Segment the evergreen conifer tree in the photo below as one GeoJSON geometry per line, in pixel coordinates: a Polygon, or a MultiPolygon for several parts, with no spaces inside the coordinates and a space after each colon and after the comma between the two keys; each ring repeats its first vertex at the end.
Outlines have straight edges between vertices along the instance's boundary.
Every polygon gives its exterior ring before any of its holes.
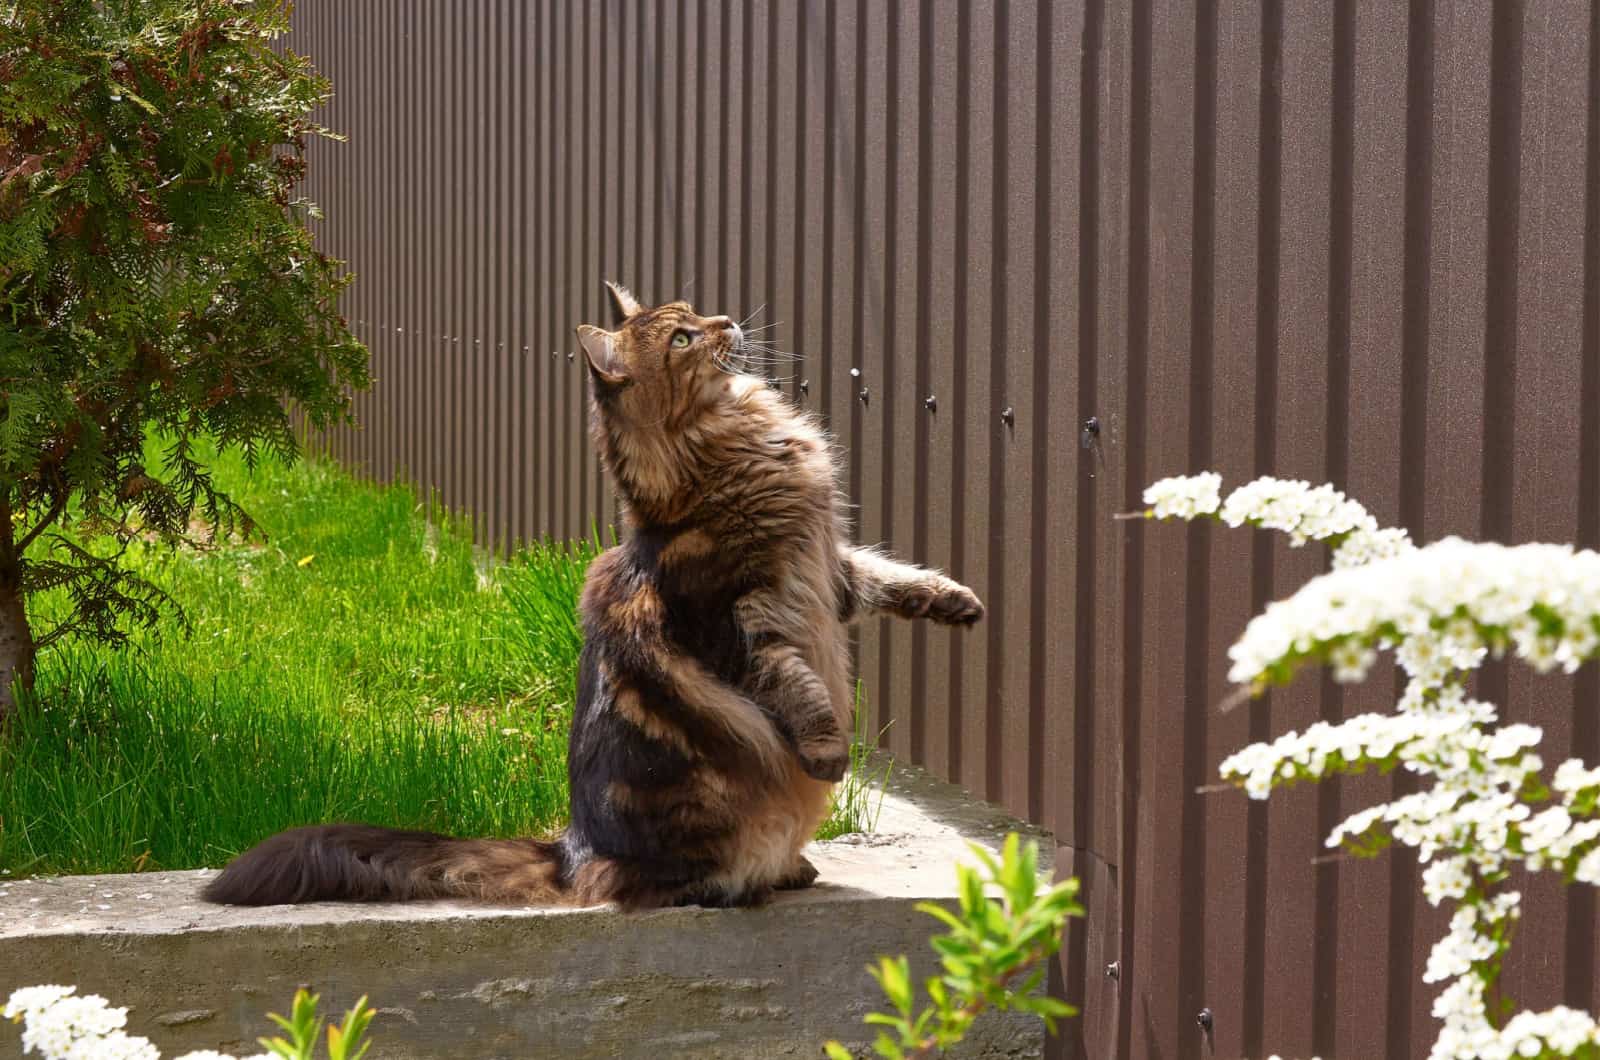
{"type": "Polygon", "coordinates": [[[289,24],[285,0],[0,0],[0,721],[14,706],[14,685],[29,686],[37,651],[67,634],[121,643],[131,627],[152,625],[173,601],[119,563],[135,536],[178,544],[197,536],[251,532],[250,517],[212,483],[198,442],[240,447],[248,461],[267,451],[292,460],[298,450],[291,409],[314,429],[348,419],[350,391],[367,385],[367,354],[338,313],[337,298],[348,281],[340,264],[315,250],[305,224],[316,208],[296,196],[309,137],[331,135],[310,116],[330,92],[308,61],[273,45],[289,24]],[[71,609],[48,629],[35,629],[29,599],[48,589],[63,590],[71,609]],[[157,439],[159,458],[146,462],[146,437],[157,439]]]}

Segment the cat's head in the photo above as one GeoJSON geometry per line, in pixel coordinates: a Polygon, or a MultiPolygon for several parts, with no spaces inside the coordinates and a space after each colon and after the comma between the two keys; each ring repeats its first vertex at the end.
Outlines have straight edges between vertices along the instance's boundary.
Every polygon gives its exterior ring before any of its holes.
{"type": "Polygon", "coordinates": [[[613,331],[585,324],[576,329],[588,366],[597,405],[604,415],[619,417],[636,426],[682,424],[695,413],[718,403],[742,370],[743,332],[737,323],[726,315],[700,316],[688,302],[676,301],[649,308],[642,306],[626,288],[607,283],[621,320],[613,331]]]}

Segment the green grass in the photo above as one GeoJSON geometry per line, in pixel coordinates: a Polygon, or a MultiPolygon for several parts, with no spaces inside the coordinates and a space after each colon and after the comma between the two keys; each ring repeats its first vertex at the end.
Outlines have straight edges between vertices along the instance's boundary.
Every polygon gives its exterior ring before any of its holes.
{"type": "Polygon", "coordinates": [[[172,620],[118,652],[79,641],[64,642],[41,659],[35,710],[25,710],[0,748],[0,867],[13,873],[118,871],[215,865],[270,833],[300,823],[344,819],[483,835],[544,833],[562,824],[566,810],[565,743],[578,644],[575,605],[589,548],[538,547],[490,570],[463,526],[431,524],[409,489],[362,484],[326,463],[263,464],[252,477],[235,459],[223,459],[218,476],[268,531],[266,543],[228,543],[198,554],[135,544],[131,563],[182,603],[193,626],[189,636],[172,620]]]}
{"type": "Polygon", "coordinates": [[[879,773],[870,761],[876,742],[868,738],[865,703],[862,689],[858,682],[854,704],[850,767],[842,781],[834,790],[829,814],[817,831],[816,838],[823,840],[832,839],[842,835],[875,831],[892,765],[892,760],[886,761],[879,773]]]}
{"type": "MultiPolygon", "coordinates": [[[[580,645],[575,604],[593,545],[536,547],[492,566],[473,548],[469,527],[430,519],[410,489],[363,484],[325,462],[305,461],[289,469],[268,462],[249,475],[236,458],[218,462],[218,481],[244,503],[268,534],[266,542],[229,542],[196,554],[135,543],[129,560],[186,608],[191,634],[170,619],[120,652],[79,641],[64,641],[42,657],[34,707],[23,711],[0,744],[0,869],[15,875],[214,867],[270,833],[305,822],[350,820],[484,836],[538,835],[559,828],[566,814],[565,746],[580,645]]],[[[862,746],[821,836],[869,829],[873,814],[862,746]]]]}

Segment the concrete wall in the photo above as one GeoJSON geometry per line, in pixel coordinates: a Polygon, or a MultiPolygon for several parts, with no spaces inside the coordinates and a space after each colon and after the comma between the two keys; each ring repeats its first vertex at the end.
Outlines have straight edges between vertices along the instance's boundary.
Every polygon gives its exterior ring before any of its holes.
{"type": "MultiPolygon", "coordinates": [[[[452,902],[361,906],[327,904],[247,910],[204,906],[195,896],[206,875],[192,872],[23,880],[0,888],[0,997],[19,985],[67,982],[131,1007],[130,1030],[151,1037],[168,1056],[203,1047],[248,1054],[270,1029],[265,1013],[285,1011],[297,986],[321,992],[324,1011],[336,1016],[364,992],[380,1013],[374,1025],[375,1058],[700,1058],[819,1057],[827,1037],[863,1045],[871,1038],[860,1018],[883,1000],[864,968],[879,954],[909,952],[921,975],[934,969],[926,940],[939,925],[912,907],[922,899],[953,899],[954,865],[969,838],[993,847],[1009,827],[1041,836],[1042,856],[1054,850],[1049,838],[942,784],[906,771],[892,785],[878,833],[816,845],[812,856],[823,875],[817,886],[754,910],[675,909],[626,916],[605,908],[571,910],[507,909],[452,902]]],[[[1031,1017],[991,1016],[980,1022],[964,1056],[1029,1057],[1043,1055],[1043,1028],[1031,1017]]],[[[0,1027],[0,1056],[20,1055],[19,1036],[0,1027]]]]}

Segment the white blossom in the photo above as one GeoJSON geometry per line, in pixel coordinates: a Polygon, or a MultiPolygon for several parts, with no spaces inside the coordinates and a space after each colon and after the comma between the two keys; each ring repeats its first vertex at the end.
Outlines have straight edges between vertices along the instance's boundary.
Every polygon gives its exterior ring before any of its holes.
{"type": "Polygon", "coordinates": [[[1584,1045],[1600,1043],[1600,1034],[1593,1019],[1586,1013],[1562,1006],[1558,1006],[1546,1012],[1522,1012],[1513,1017],[1500,1033],[1501,1040],[1514,1050],[1510,1055],[1521,1056],[1539,1056],[1551,1052],[1559,1056],[1568,1056],[1584,1045]]]}
{"type": "Polygon", "coordinates": [[[1600,849],[1595,849],[1586,854],[1578,863],[1575,869],[1574,877],[1577,881],[1600,887],[1600,849]]]}
{"type": "Polygon", "coordinates": [[[120,1030],[102,1037],[88,1037],[79,1039],[64,1053],[63,1060],[159,1060],[159,1051],[146,1038],[130,1036],[120,1030]]]}
{"type": "Polygon", "coordinates": [[[72,986],[54,985],[39,985],[15,990],[10,996],[2,1014],[5,1019],[12,1020],[28,1017],[49,1008],[61,999],[75,993],[76,988],[72,986]]]}
{"type": "Polygon", "coordinates": [[[1230,526],[1249,524],[1288,533],[1292,546],[1298,547],[1313,539],[1319,540],[1346,535],[1358,530],[1377,531],[1376,521],[1364,507],[1329,485],[1313,487],[1307,482],[1263,477],[1235,490],[1221,507],[1221,519],[1230,526]]]}
{"type": "Polygon", "coordinates": [[[1220,504],[1221,475],[1209,472],[1193,476],[1168,477],[1155,482],[1144,491],[1143,498],[1155,518],[1172,518],[1191,519],[1198,515],[1209,515],[1217,512],[1220,504]]]}
{"type": "Polygon", "coordinates": [[[1396,658],[1412,677],[1434,687],[1480,664],[1491,645],[1502,646],[1507,640],[1515,654],[1539,668],[1573,669],[1600,646],[1600,554],[1564,546],[1475,544],[1451,538],[1368,565],[1334,571],[1313,579],[1289,598],[1271,604],[1255,618],[1230,650],[1230,681],[1257,684],[1273,669],[1306,657],[1320,657],[1352,641],[1367,648],[1397,637],[1396,658]]]}
{"type": "Polygon", "coordinates": [[[1552,781],[1552,786],[1555,791],[1565,794],[1573,794],[1583,790],[1600,788],[1600,767],[1590,768],[1579,760],[1569,759],[1556,768],[1552,781]]]}
{"type": "MultiPolygon", "coordinates": [[[[76,996],[74,986],[42,985],[15,990],[11,995],[3,1011],[4,1018],[23,1022],[21,1041],[24,1054],[37,1053],[45,1060],[159,1060],[160,1052],[148,1039],[127,1034],[125,1030],[127,1008],[112,1008],[104,998],[94,995],[76,996]]],[[[233,1060],[232,1056],[207,1050],[188,1054],[178,1060],[233,1060]]],[[[253,1060],[269,1060],[267,1054],[258,1054],[253,1060]]]]}
{"type": "MultiPolygon", "coordinates": [[[[1293,547],[1319,539],[1332,545],[1332,570],[1256,616],[1230,651],[1230,679],[1255,691],[1289,679],[1305,663],[1327,663],[1338,681],[1362,681],[1382,652],[1391,652],[1410,680],[1392,713],[1361,715],[1336,724],[1323,722],[1239,750],[1222,761],[1221,774],[1258,799],[1277,786],[1367,769],[1402,769],[1423,781],[1420,790],[1353,813],[1326,837],[1329,847],[1397,842],[1418,851],[1424,895],[1432,905],[1453,905],[1450,929],[1429,954],[1424,981],[1444,984],[1432,1009],[1441,1026],[1430,1057],[1434,1060],[1505,1060],[1525,1056],[1566,1056],[1600,1044],[1600,1033],[1589,1014],[1561,1007],[1517,1014],[1499,1029],[1486,1011],[1483,987],[1509,947],[1511,923],[1520,916],[1520,895],[1496,889],[1512,867],[1562,871],[1581,883],[1600,886],[1600,769],[1575,760],[1560,763],[1546,789],[1537,726],[1497,723],[1495,707],[1466,697],[1463,678],[1489,658],[1512,654],[1540,672],[1571,670],[1600,654],[1600,554],[1560,545],[1501,546],[1449,539],[1418,549],[1401,529],[1380,528],[1367,510],[1332,487],[1263,477],[1235,491],[1222,502],[1217,518],[1232,526],[1250,525],[1283,531],[1293,547]]],[[[1209,517],[1206,506],[1178,501],[1202,476],[1168,483],[1153,517],[1209,517]]]]}
{"type": "Polygon", "coordinates": [[[1335,570],[1365,565],[1369,563],[1398,556],[1415,548],[1407,531],[1400,528],[1369,529],[1364,527],[1353,531],[1334,550],[1332,556],[1332,566],[1335,570]]]}
{"type": "Polygon", "coordinates": [[[1432,906],[1439,906],[1444,899],[1459,899],[1465,897],[1472,882],[1467,859],[1457,856],[1434,861],[1423,871],[1424,895],[1432,906]]]}

